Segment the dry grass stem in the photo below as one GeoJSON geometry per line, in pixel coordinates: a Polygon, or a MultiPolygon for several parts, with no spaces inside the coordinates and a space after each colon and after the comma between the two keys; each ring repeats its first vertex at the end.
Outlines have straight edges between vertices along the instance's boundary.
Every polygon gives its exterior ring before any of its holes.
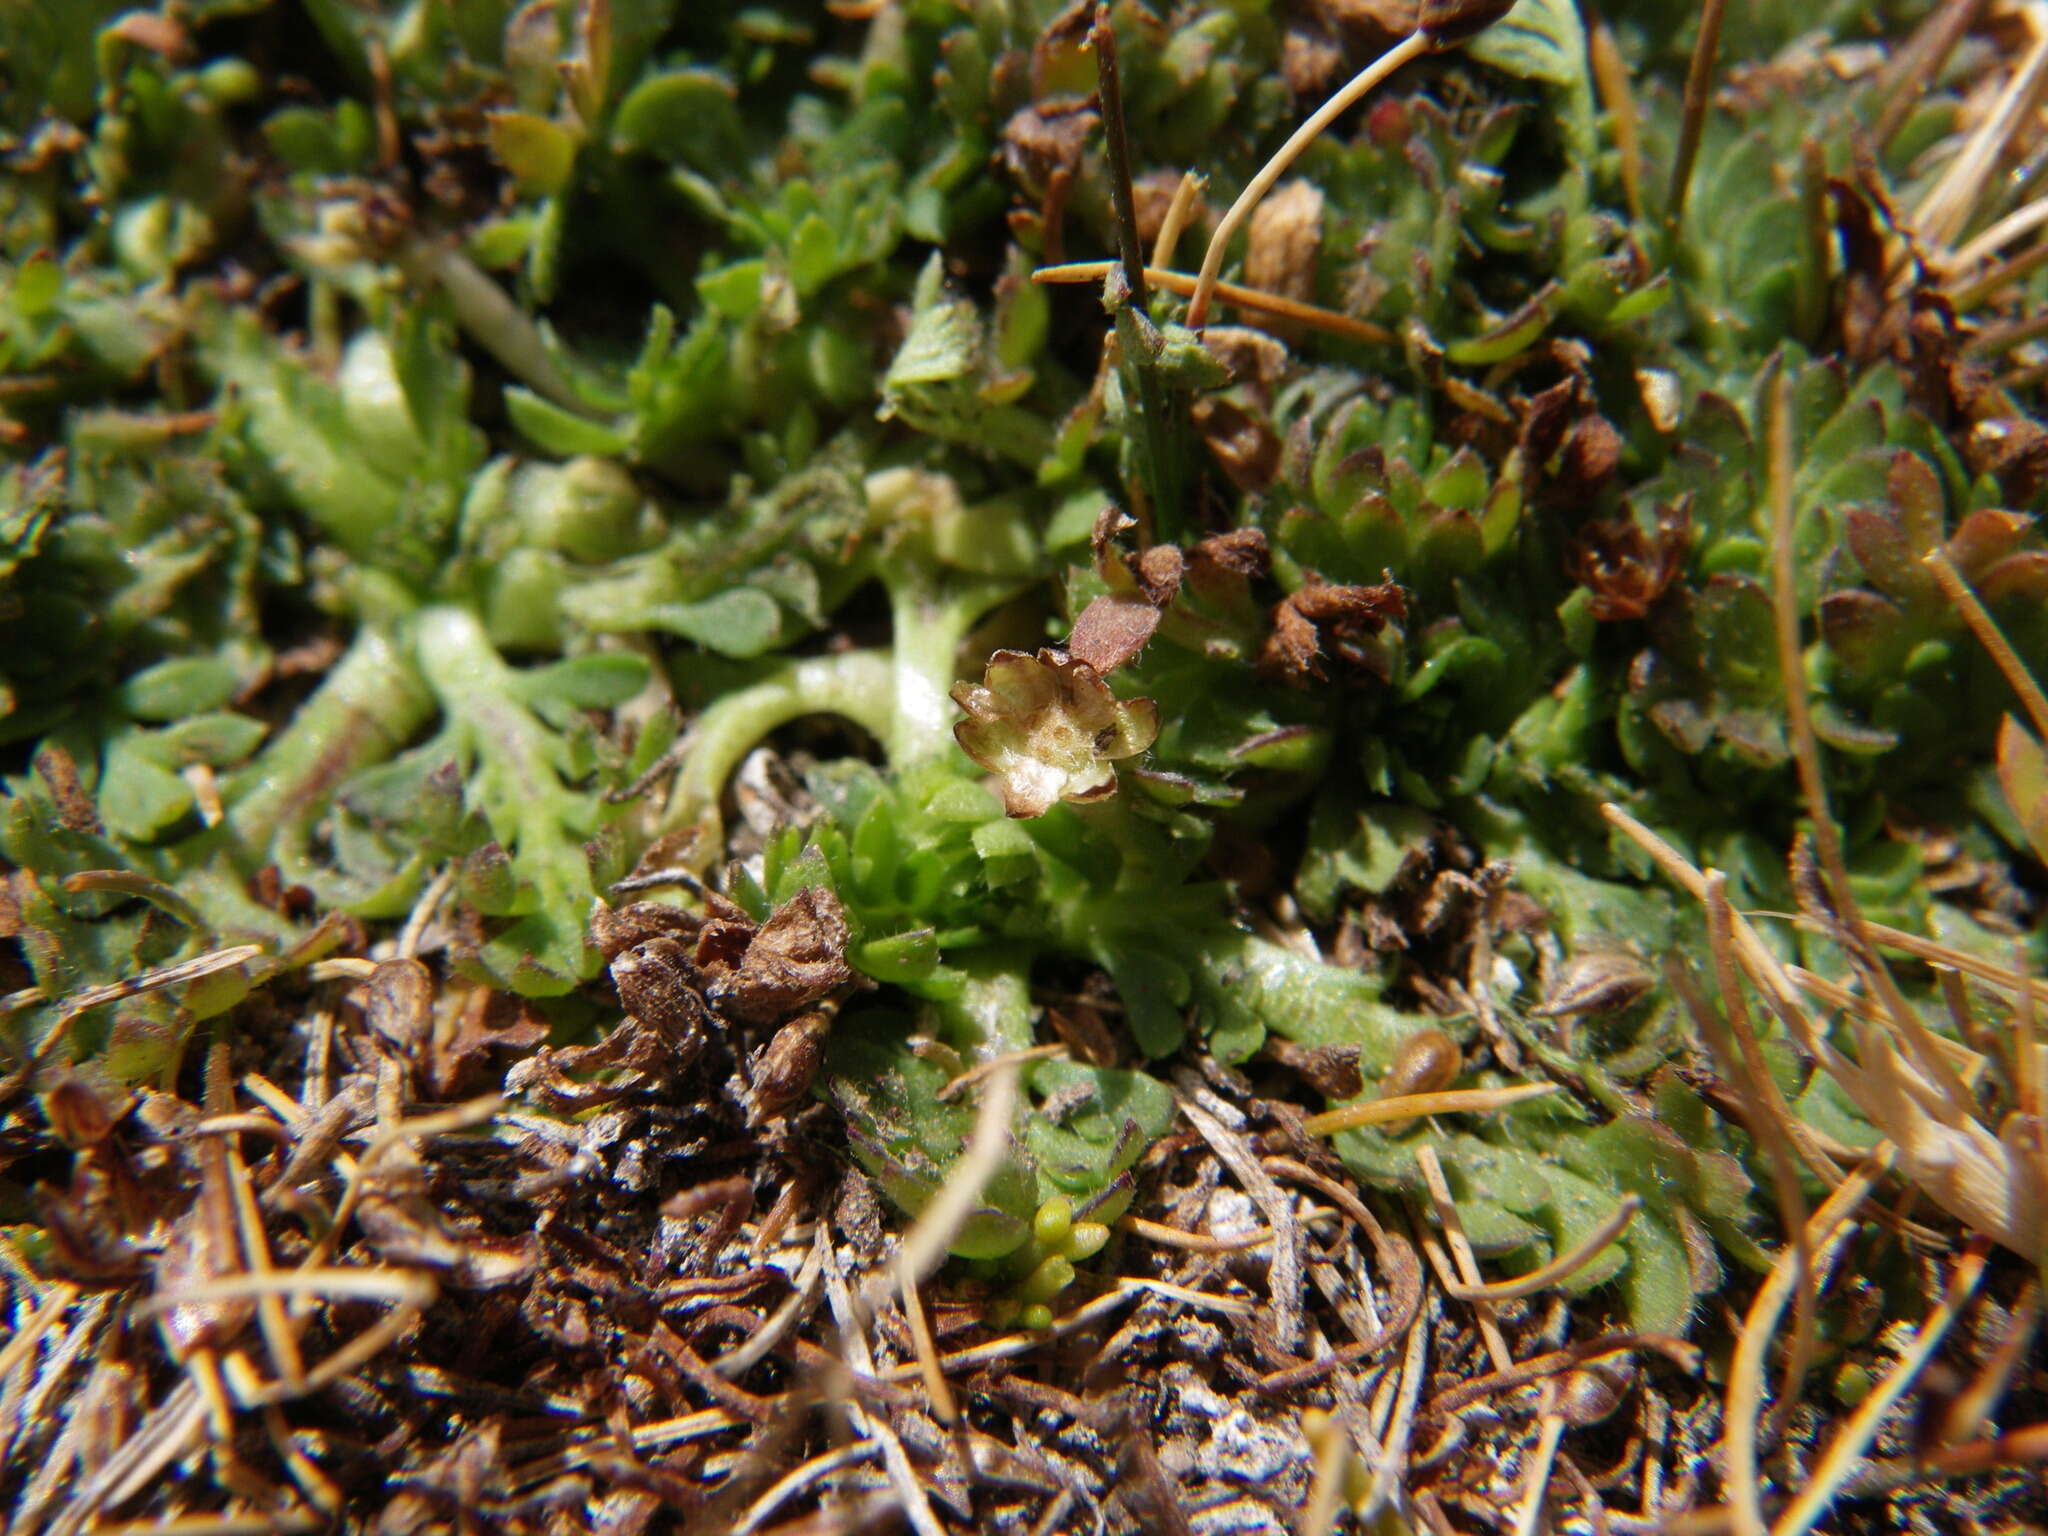
{"type": "Polygon", "coordinates": [[[2005,1330],[1991,1354],[1968,1386],[1949,1403],[1939,1419],[1938,1438],[1943,1444],[1954,1445],[1969,1441],[1980,1433],[2007,1392],[2021,1364],[2027,1359],[2041,1320],[2039,1282],[2030,1280],[2010,1313],[2005,1330]]]}
{"type": "Polygon", "coordinates": [[[1513,1527],[1514,1536],[1535,1536],[1541,1523],[1553,1469],[1567,1423],[1562,1415],[1547,1411],[1539,1417],[1538,1442],[1526,1462],[1526,1490],[1513,1527]]]}
{"type": "Polygon", "coordinates": [[[1643,1206],[1640,1197],[1630,1194],[1591,1232],[1571,1249],[1524,1275],[1506,1280],[1475,1285],[1447,1279],[1442,1281],[1445,1290],[1456,1299],[1469,1302],[1495,1303],[1521,1299],[1562,1283],[1588,1264],[1625,1232],[1643,1206]]]}
{"type": "Polygon", "coordinates": [[[1781,367],[1772,379],[1768,405],[1767,444],[1772,522],[1772,603],[1779,664],[1792,751],[1821,864],[1827,878],[1829,899],[1839,908],[1846,936],[1842,948],[1883,1002],[1901,1040],[1911,1052],[1916,1066],[1957,1103],[1966,1099],[1965,1091],[1917,1010],[1908,1005],[1887,968],[1873,953],[1850,881],[1840,835],[1830,811],[1812,719],[1798,613],[1794,542],[1794,485],[1790,375],[1781,367]]]}
{"type": "Polygon", "coordinates": [[[1949,291],[1950,300],[1959,314],[1968,314],[2008,288],[2019,283],[2048,263],[2048,240],[2041,240],[2023,253],[1989,267],[1981,273],[1953,285],[1949,291]]]}
{"type": "Polygon", "coordinates": [[[1333,1536],[1343,1500],[1344,1487],[1353,1454],[1349,1435],[1340,1419],[1328,1418],[1309,1432],[1308,1439],[1316,1457],[1309,1497],[1298,1528],[1302,1536],[1333,1536]]]}
{"type": "Polygon", "coordinates": [[[1458,1089],[1405,1095],[1350,1104],[1305,1118],[1303,1128],[1311,1135],[1334,1135],[1348,1130],[1446,1113],[1487,1113],[1558,1092],[1562,1086],[1555,1083],[1530,1083],[1491,1089],[1458,1089]]]}
{"type": "Polygon", "coordinates": [[[2038,739],[2048,739],[2048,697],[2007,640],[1994,619],[1943,551],[1937,548],[1924,554],[1923,561],[1956,611],[1991,658],[2026,711],[2038,739]]]}
{"type": "Polygon", "coordinates": [[[1871,142],[1881,152],[1897,134],[1964,36],[1976,23],[1986,0],[1945,0],[1891,55],[1871,91],[1883,104],[1870,130],[1871,142]]]}
{"type": "MultiPolygon", "coordinates": [[[[826,1388],[855,1434],[877,1443],[887,1478],[903,1515],[918,1536],[945,1536],[944,1529],[931,1507],[923,1482],[916,1475],[900,1437],[887,1421],[863,1407],[842,1374],[826,1388]]],[[[836,1251],[826,1244],[825,1291],[837,1329],[843,1365],[871,1379],[877,1374],[865,1329],[867,1308],[859,1304],[840,1267],[836,1251]]],[[[1014,1089],[1014,1069],[991,1078],[989,1097],[1003,1096],[1014,1089]]],[[[913,1252],[908,1236],[899,1251],[899,1275],[911,1268],[903,1256],[913,1252]]],[[[984,1116],[978,1116],[973,1139],[981,1139],[984,1116]]],[[[972,1148],[962,1160],[962,1167],[977,1155],[972,1148]]],[[[1002,1135],[1008,1137],[1007,1114],[1001,1124],[1002,1135]]],[[[946,1199],[943,1189],[934,1206],[946,1199]]]]}
{"type": "MultiPolygon", "coordinates": [[[[1364,343],[1384,344],[1394,341],[1393,333],[1378,325],[1282,296],[1233,283],[1219,282],[1213,288],[1214,299],[1242,309],[1295,321],[1329,335],[1364,343]]],[[[1090,261],[1040,268],[1033,272],[1033,281],[1046,284],[1071,284],[1101,282],[1116,263],[1105,261],[1090,261]]],[[[1183,298],[1194,293],[1198,279],[1180,271],[1148,266],[1144,271],[1148,282],[1183,298]]]]}
{"type": "Polygon", "coordinates": [[[1190,328],[1200,331],[1207,323],[1209,305],[1229,243],[1246,219],[1303,151],[1347,110],[1400,68],[1431,51],[1432,42],[1419,30],[1388,50],[1354,77],[1304,122],[1263,166],[1228,209],[1213,233],[1192,295],[1187,321],[1190,328]]]}
{"type": "MultiPolygon", "coordinates": [[[[1737,975],[1732,935],[1734,914],[1726,899],[1725,877],[1718,871],[1708,873],[1706,910],[1716,979],[1726,1018],[1737,1042],[1739,1061],[1729,1063],[1731,1080],[1742,1083],[1752,1131],[1768,1156],[1782,1225],[1795,1268],[1794,1333],[1783,1364],[1779,1396],[1771,1411],[1773,1429],[1780,1428],[1798,1401],[1801,1385],[1814,1354],[1818,1290],[1806,1233],[1809,1213],[1799,1186],[1792,1143],[1797,1124],[1766,1064],[1737,975]]],[[[1706,1037],[1720,1048],[1719,1031],[1709,1029],[1706,1037]]],[[[1703,1008],[1696,1017],[1705,1025],[1709,1016],[1703,1008]]]]}
{"type": "Polygon", "coordinates": [[[1666,221],[1673,230],[1681,224],[1712,94],[1712,84],[1727,0],[1703,0],[1700,10],[1699,28],[1684,89],[1681,126],[1666,201],[1666,221]]]}
{"type": "Polygon", "coordinates": [[[1894,1367],[1869,1395],[1834,1439],[1795,1500],[1771,1530],[1771,1536],[1806,1536],[1837,1498],[1877,1434],[1882,1421],[1908,1391],[1983,1277],[1989,1244],[1978,1238],[1958,1261],[1942,1296],[1894,1367]]]}
{"type": "Polygon", "coordinates": [[[920,1282],[936,1268],[983,1194],[1008,1148],[1018,1089],[1018,1065],[1014,1060],[993,1063],[982,1089],[974,1126],[961,1156],[937,1194],[902,1239],[897,1262],[899,1273],[920,1282]]]}
{"type": "Polygon", "coordinates": [[[1147,274],[1149,280],[1157,281],[1153,274],[1173,267],[1176,250],[1207,186],[1207,177],[1187,170],[1177,185],[1156,237],[1147,274]]]}
{"type": "Polygon", "coordinates": [[[1127,1214],[1116,1223],[1117,1228],[1147,1241],[1188,1252],[1211,1254],[1246,1252],[1271,1242],[1275,1233],[1269,1226],[1234,1238],[1225,1238],[1185,1230],[1127,1214]]]}
{"type": "Polygon", "coordinates": [[[952,1427],[960,1422],[959,1410],[939,1360],[929,1323],[918,1290],[919,1279],[910,1268],[907,1252],[899,1256],[898,1271],[899,1297],[912,1338],[914,1350],[934,1415],[943,1426],[952,1427]]]}
{"type": "Polygon", "coordinates": [[[2009,142],[2026,124],[2048,82],[2048,5],[2038,0],[2025,0],[2015,9],[2034,37],[1994,106],[1912,213],[1910,225],[1924,245],[1936,249],[1950,247],[1960,237],[1992,178],[2009,142]]]}
{"type": "Polygon", "coordinates": [[[1273,1251],[1268,1278],[1272,1310],[1271,1332],[1278,1347],[1291,1352],[1297,1349],[1302,1330],[1302,1240],[1293,1200],[1269,1175],[1243,1137],[1192,1101],[1191,1096],[1177,1091],[1174,1097],[1181,1112],[1265,1215],[1272,1233],[1273,1251]]]}
{"type": "Polygon", "coordinates": [[[1643,218],[1642,191],[1643,165],[1640,116],[1626,66],[1610,28],[1603,17],[1591,17],[1588,36],[1590,66],[1620,159],[1620,173],[1626,202],[1631,219],[1639,224],[1643,218]]]}
{"type": "MultiPolygon", "coordinates": [[[[1417,1148],[1414,1156],[1425,1180],[1456,1267],[1456,1277],[1469,1290],[1483,1290],[1483,1278],[1453,1202],[1449,1186],[1434,1148],[1425,1143],[1417,1148]]],[[[1514,1368],[1514,1360],[1489,1301],[1479,1300],[1472,1303],[1480,1334],[1497,1370],[1505,1372],[1514,1368]]]]}
{"type": "Polygon", "coordinates": [[[1835,1189],[1807,1224],[1800,1248],[1787,1247],[1753,1299],[1742,1326],[1730,1366],[1724,1422],[1723,1467],[1730,1500],[1731,1521],[1738,1536],[1761,1536],[1766,1529],[1762,1505],[1762,1487],[1757,1454],[1764,1390],[1764,1361],[1785,1307],[1797,1289],[1825,1265],[1838,1236],[1846,1241],[1848,1221],[1893,1163],[1893,1150],[1883,1143],[1835,1189]]]}
{"type": "Polygon", "coordinates": [[[1021,1067],[1041,1060],[1067,1059],[1070,1049],[1063,1043],[1053,1043],[1011,1052],[992,1057],[978,1063],[945,1083],[934,1095],[939,1102],[949,1102],[1003,1067],[1021,1067]]]}

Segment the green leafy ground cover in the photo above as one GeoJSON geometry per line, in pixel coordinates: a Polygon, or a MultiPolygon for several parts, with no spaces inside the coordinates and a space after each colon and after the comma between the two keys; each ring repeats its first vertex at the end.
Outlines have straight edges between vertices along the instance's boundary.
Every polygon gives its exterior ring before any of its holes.
{"type": "MultiPolygon", "coordinates": [[[[1430,1147],[1466,1237],[1495,1277],[1585,1254],[1557,1283],[1589,1319],[1708,1346],[1779,1244],[1771,1171],[1663,968],[1704,964],[1704,922],[1600,812],[1612,802],[1726,878],[1736,909],[1798,911],[1785,856],[1803,821],[1773,619],[1771,401],[1785,392],[1800,661],[1856,901],[1869,918],[2038,970],[2034,856],[1992,752],[2011,692],[1920,556],[1940,546],[2035,671],[2048,656],[2048,447],[2028,315],[2048,298],[2020,240],[1970,243],[2039,196],[2040,125],[2016,129],[1964,206],[1946,189],[2024,50],[2024,8],[1989,8],[1923,83],[1902,75],[1925,4],[1731,5],[1694,169],[1676,177],[1693,7],[1542,0],[1408,70],[1302,157],[1230,263],[1238,278],[1367,324],[1338,335],[1302,319],[1188,328],[1175,293],[1034,283],[1033,269],[1119,249],[1088,7],[1033,0],[888,0],[869,6],[193,0],[152,11],[22,0],[0,11],[7,173],[0,185],[0,688],[10,1117],[0,1189],[21,1330],[55,1284],[156,1298],[190,1326],[150,1368],[232,1350],[256,1325],[176,1289],[259,1267],[248,1234],[174,1271],[227,1167],[171,1138],[172,1111],[249,1113],[247,1072],[314,1112],[307,1022],[421,954],[442,991],[382,1032],[415,1054],[342,1053],[369,1081],[349,1145],[481,1092],[575,1140],[597,1115],[701,1098],[762,1157],[744,1198],[770,1204],[792,1139],[843,1143],[902,1225],[941,1197],[976,1124],[960,1075],[1029,1051],[1007,1146],[949,1241],[979,1322],[1044,1326],[1075,1301],[1119,1218],[1152,1212],[1197,1060],[1216,1094],[1302,1116],[1407,1087],[1562,1086],[1486,1113],[1335,1130],[1325,1175],[1422,1212],[1430,1147]]],[[[1216,212],[1311,105],[1405,27],[1398,5],[1112,4],[1138,227],[1149,249],[1184,168],[1211,187],[1168,264],[1194,268],[1216,212]]],[[[413,1214],[408,1246],[366,1219],[363,1267],[516,1293],[537,1257],[484,1264],[494,1220],[413,1214]]],[[[1770,1036],[1768,1067],[1803,1123],[1849,1150],[1879,1135],[1832,1079],[1770,1036]]],[[[171,1458],[196,1480],[154,1508],[212,1513],[241,1498],[218,1427],[171,1458]]],[[[636,1190],[642,1230],[716,1158],[707,1133],[636,1190]]],[[[117,1477],[86,1513],[8,1472],[31,1523],[140,1508],[117,1477]]],[[[640,1520],[706,1518],[700,1465],[651,1486],[640,1520]]],[[[268,1505],[370,1517],[332,1465],[268,1505]]],[[[1832,938],[1762,923],[1784,961],[1848,980],[1832,938]]],[[[331,1253],[342,1235],[305,1216],[278,1254],[331,1253]]],[[[684,1371],[668,1413],[732,1403],[684,1371]]],[[[569,1518],[497,1490],[503,1523],[569,1518]]],[[[283,1163],[256,1179],[283,1217],[283,1163]]]]}

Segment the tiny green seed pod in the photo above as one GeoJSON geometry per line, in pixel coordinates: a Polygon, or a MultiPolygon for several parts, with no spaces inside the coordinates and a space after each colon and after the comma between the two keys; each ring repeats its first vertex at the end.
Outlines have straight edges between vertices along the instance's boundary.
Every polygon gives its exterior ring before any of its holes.
{"type": "Polygon", "coordinates": [[[1051,1328],[1053,1321],[1053,1315],[1049,1306],[1040,1303],[1023,1308],[1018,1317],[1019,1324],[1023,1329],[1033,1332],[1044,1332],[1051,1328]]]}
{"type": "Polygon", "coordinates": [[[1066,1196],[1055,1196],[1041,1204],[1034,1216],[1033,1235],[1042,1247],[1053,1252],[1064,1251],[1073,1225],[1073,1210],[1071,1201],[1066,1196]]]}
{"type": "Polygon", "coordinates": [[[1016,1289],[1015,1296],[1028,1306],[1049,1301],[1071,1284],[1076,1275],[1073,1264],[1063,1255],[1053,1255],[1040,1263],[1016,1289]]]}
{"type": "Polygon", "coordinates": [[[228,107],[242,104],[255,99],[262,91],[262,79],[255,67],[239,56],[215,60],[198,73],[195,83],[200,93],[215,107],[228,107]]]}
{"type": "Polygon", "coordinates": [[[1832,1386],[1834,1396],[1843,1405],[1852,1408],[1860,1405],[1869,1395],[1875,1385],[1875,1374],[1864,1365],[1851,1361],[1842,1364],[1835,1373],[1832,1386]]]}
{"type": "Polygon", "coordinates": [[[1065,1247],[1065,1254],[1072,1262],[1079,1263],[1094,1257],[1107,1244],[1110,1234],[1109,1226],[1096,1222],[1081,1222],[1073,1225],[1065,1247]]]}

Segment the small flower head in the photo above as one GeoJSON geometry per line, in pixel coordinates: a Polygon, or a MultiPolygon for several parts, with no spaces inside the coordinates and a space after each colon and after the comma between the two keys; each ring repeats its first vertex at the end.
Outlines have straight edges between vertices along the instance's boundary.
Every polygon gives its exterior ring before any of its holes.
{"type": "Polygon", "coordinates": [[[1086,802],[1108,798],[1116,792],[1115,761],[1142,753],[1158,735],[1158,711],[1151,700],[1119,701],[1091,666],[1049,647],[1035,654],[1005,650],[991,656],[982,685],[956,684],[952,696],[970,718],[955,725],[955,737],[968,756],[1001,779],[1005,809],[1011,817],[1039,817],[1060,800],[1086,802]]]}

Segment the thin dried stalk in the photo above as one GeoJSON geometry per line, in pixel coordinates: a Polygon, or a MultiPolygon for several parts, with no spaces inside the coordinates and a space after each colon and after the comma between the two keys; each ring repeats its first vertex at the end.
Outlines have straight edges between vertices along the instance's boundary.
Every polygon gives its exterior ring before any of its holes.
{"type": "Polygon", "coordinates": [[[1241,1136],[1192,1101],[1188,1095],[1176,1091],[1175,1098],[1180,1111],[1264,1213],[1274,1235],[1274,1249],[1267,1277],[1272,1308],[1271,1330],[1275,1342],[1282,1350],[1296,1350],[1302,1329],[1302,1277],[1301,1236],[1292,1198],[1273,1180],[1241,1136]]]}
{"type": "Polygon", "coordinates": [[[1592,1261],[1626,1231],[1642,1207],[1641,1197],[1629,1194],[1596,1229],[1563,1254],[1527,1274],[1507,1280],[1475,1285],[1443,1279],[1444,1290],[1461,1301],[1493,1303],[1520,1299],[1561,1283],[1592,1261]]]}
{"type": "Polygon", "coordinates": [[[1566,1424],[1564,1417],[1556,1413],[1545,1413],[1540,1416],[1538,1442],[1527,1462],[1527,1489],[1515,1523],[1515,1536],[1535,1536],[1541,1521],[1552,1474],[1566,1424]]]}
{"type": "Polygon", "coordinates": [[[1808,696],[1798,613],[1793,530],[1793,451],[1789,371],[1781,366],[1773,377],[1768,409],[1767,433],[1772,520],[1773,618],[1791,745],[1814,838],[1830,888],[1829,895],[1840,911],[1846,935],[1845,951],[1885,1005],[1893,1025],[1918,1067],[1959,1104],[1968,1096],[1917,1011],[1908,1005],[1864,932],[1862,916],[1849,879],[1840,834],[1831,816],[1808,696]]]}
{"type": "Polygon", "coordinates": [[[1956,251],[1950,259],[1951,270],[1958,272],[1967,271],[1988,260],[2007,245],[2048,224],[2048,196],[2036,200],[2007,215],[1956,251]]]}
{"type": "Polygon", "coordinates": [[[1592,17],[1588,36],[1590,68],[1602,103],[1608,115],[1619,158],[1623,191],[1632,222],[1642,221],[1642,176],[1643,162],[1640,138],[1640,115],[1625,63],[1616,44],[1613,33],[1603,17],[1592,17]]]}
{"type": "MultiPolygon", "coordinates": [[[[1213,285],[1213,298],[1235,307],[1300,322],[1306,326],[1344,339],[1373,343],[1390,343],[1395,339],[1392,333],[1377,325],[1293,299],[1234,283],[1220,282],[1213,285]]],[[[1117,263],[1092,260],[1035,269],[1032,281],[1044,284],[1100,283],[1117,263]]],[[[1155,265],[1144,268],[1148,282],[1181,297],[1193,295],[1199,279],[1185,273],[1155,265]]]]}
{"type": "Polygon", "coordinates": [[[1438,1114],[1459,1112],[1486,1113],[1559,1092],[1559,1083],[1533,1083],[1490,1089],[1460,1089],[1405,1095],[1351,1104],[1308,1117],[1303,1122],[1304,1130],[1313,1135],[1334,1135],[1343,1131],[1438,1114]]]}
{"type": "Polygon", "coordinates": [[[2048,263],[2048,240],[2043,240],[2019,255],[1990,267],[1977,276],[1950,289],[1950,299],[1958,314],[1967,314],[2010,286],[2015,285],[2048,263]]]}
{"type": "Polygon", "coordinates": [[[951,1428],[960,1422],[959,1410],[940,1362],[927,1317],[918,1290],[918,1281],[907,1262],[907,1255],[900,1255],[897,1270],[900,1301],[910,1330],[914,1350],[933,1413],[942,1425],[951,1428]]]}
{"type": "Polygon", "coordinates": [[[1183,175],[1170,202],[1156,237],[1147,274],[1149,279],[1154,270],[1172,268],[1174,253],[1207,184],[1207,177],[1188,170],[1183,175]]]}
{"type": "Polygon", "coordinates": [[[1749,1103],[1757,1109],[1753,1128],[1771,1160],[1774,1186],[1795,1267],[1794,1339],[1785,1359],[1778,1400],[1772,1407],[1773,1427],[1781,1426],[1798,1400],[1803,1379],[1814,1354],[1818,1290],[1806,1236],[1807,1208],[1794,1170],[1788,1129],[1794,1118],[1766,1064],[1736,974],[1732,938],[1733,913],[1725,895],[1725,877],[1718,871],[1709,874],[1707,912],[1716,977],[1728,1020],[1738,1042],[1749,1103]]]}
{"type": "Polygon", "coordinates": [[[58,1282],[52,1286],[34,1313],[0,1349],[0,1380],[4,1380],[28,1357],[42,1337],[78,1296],[78,1288],[68,1282],[58,1282]]]}
{"type": "MultiPolygon", "coordinates": [[[[1948,968],[2011,993],[2015,998],[2029,994],[2038,1004],[2048,1004],[2048,982],[2036,980],[2019,971],[1931,939],[1871,921],[1865,925],[1869,934],[1879,946],[1937,966],[1948,968]]],[[[1811,931],[1825,931],[1824,925],[1802,917],[1799,923],[1811,931]]]]}
{"type": "Polygon", "coordinates": [[[1249,1251],[1272,1241],[1274,1234],[1269,1226],[1237,1238],[1221,1238],[1213,1235],[1188,1231],[1126,1214],[1115,1223],[1118,1229],[1159,1245],[1201,1254],[1217,1254],[1249,1251]]]}
{"type": "Polygon", "coordinates": [[[1431,51],[1433,44],[1426,34],[1418,30],[1368,65],[1310,117],[1265,164],[1228,209],[1210,240],[1191,300],[1187,322],[1192,329],[1201,330],[1207,323],[1208,311],[1228,245],[1246,219],[1303,151],[1348,109],[1403,66],[1431,51]]]}
{"type": "Polygon", "coordinates": [[[1881,152],[1894,138],[1929,85],[1980,14],[1986,0],[1947,0],[1891,55],[1872,92],[1885,102],[1870,131],[1873,144],[1881,152]]]}
{"type": "Polygon", "coordinates": [[[1928,1316],[1894,1368],[1859,1407],[1846,1426],[1831,1443],[1801,1492],[1770,1532],[1772,1536],[1806,1536],[1838,1496],[1875,1438],[1881,1423],[1909,1389],[1982,1279],[1990,1244],[1978,1237],[1957,1263],[1940,1302],[1928,1316]]]}
{"type": "Polygon", "coordinates": [[[1941,1417],[1939,1437],[1944,1443],[1953,1444],[1967,1440],[1979,1433],[2008,1388],[2017,1369],[2026,1360],[2042,1315],[2038,1283],[2030,1281],[2013,1309],[2003,1336],[1970,1385],[1953,1399],[1941,1417]]]}
{"type": "Polygon", "coordinates": [[[1703,0],[1699,28],[1685,84],[1680,134],[1666,201],[1666,221],[1673,230],[1681,223],[1711,98],[1713,75],[1726,8],[1726,0],[1703,0]]]}
{"type": "Polygon", "coordinates": [[[1017,1094],[1018,1068],[1014,1060],[994,1064],[983,1087],[973,1129],[963,1152],[941,1189],[903,1238],[897,1260],[899,1272],[922,1282],[937,1266],[972,1212],[1008,1149],[1017,1094]]]}
{"type": "Polygon", "coordinates": [[[1923,561],[1960,617],[1991,658],[2024,707],[2038,738],[2048,739],[2048,697],[2011,646],[1993,618],[1941,548],[1925,553],[1923,561]]]}
{"type": "MultiPolygon", "coordinates": [[[[1731,1517],[1737,1536],[1763,1536],[1765,1529],[1757,1454],[1757,1440],[1764,1389],[1764,1360],[1785,1306],[1799,1284],[1801,1272],[1816,1268],[1793,1249],[1782,1254],[1756,1295],[1745,1318],[1730,1367],[1723,1434],[1723,1466],[1729,1492],[1731,1517]]],[[[1805,1249],[1812,1254],[1826,1247],[1892,1165],[1894,1153],[1888,1142],[1882,1144],[1830,1195],[1805,1228],[1805,1249]]]]}
{"type": "MultiPolygon", "coordinates": [[[[1457,1267],[1458,1275],[1468,1288],[1480,1288],[1483,1283],[1470,1242],[1464,1233],[1435,1149],[1425,1143],[1416,1150],[1415,1159],[1422,1172],[1457,1267]]],[[[1482,1339],[1498,1371],[1513,1370],[1514,1361],[1489,1301],[1474,1301],[1472,1305],[1482,1339]]]]}
{"type": "Polygon", "coordinates": [[[1936,248],[1951,246],[1969,221],[2011,139],[2024,127],[2048,80],[2048,7],[2039,0],[2027,0],[2018,8],[2036,38],[1990,112],[1912,214],[1911,226],[1922,242],[1936,248]]]}

